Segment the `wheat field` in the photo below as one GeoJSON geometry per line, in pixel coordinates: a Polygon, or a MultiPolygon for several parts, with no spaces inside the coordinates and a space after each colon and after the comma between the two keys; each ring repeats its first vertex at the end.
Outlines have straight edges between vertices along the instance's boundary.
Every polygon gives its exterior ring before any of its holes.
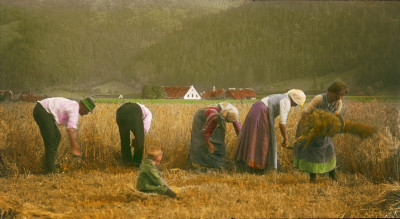
{"type": "MultiPolygon", "coordinates": [[[[201,102],[197,104],[161,103],[145,104],[153,113],[152,127],[146,138],[146,145],[160,146],[164,152],[164,159],[160,169],[169,186],[178,191],[180,199],[173,199],[141,193],[135,190],[137,170],[121,166],[119,133],[115,120],[115,113],[120,104],[114,103],[99,103],[93,114],[81,117],[79,125],[79,139],[84,157],[82,161],[72,158],[69,152],[69,141],[64,127],[60,127],[62,138],[58,152],[57,163],[61,173],[52,175],[42,175],[42,157],[45,149],[38,128],[32,117],[33,103],[12,103],[0,105],[0,151],[3,161],[0,165],[0,214],[8,217],[93,218],[162,217],[173,218],[287,217],[400,217],[400,163],[399,159],[400,111],[398,103],[345,101],[344,118],[374,126],[379,131],[372,137],[364,140],[348,135],[339,135],[334,138],[338,162],[338,180],[333,182],[323,175],[317,179],[317,184],[309,184],[307,174],[292,169],[293,151],[279,147],[278,151],[283,170],[260,175],[240,171],[232,161],[228,161],[226,170],[215,172],[195,172],[184,169],[186,161],[191,129],[192,117],[197,109],[208,105],[201,102]]],[[[290,114],[288,124],[289,142],[293,143],[297,125],[301,114],[301,108],[294,108],[290,114]]],[[[226,139],[229,157],[234,149],[237,139],[232,126],[228,125],[226,139]]],[[[243,123],[252,103],[236,104],[240,114],[243,123]]],[[[277,140],[281,143],[281,136],[277,128],[277,140]]]]}

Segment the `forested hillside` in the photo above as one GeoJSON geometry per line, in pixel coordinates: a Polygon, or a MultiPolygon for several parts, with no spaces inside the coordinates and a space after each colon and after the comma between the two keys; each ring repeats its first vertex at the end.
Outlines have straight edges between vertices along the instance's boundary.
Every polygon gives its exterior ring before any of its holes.
{"type": "Polygon", "coordinates": [[[218,86],[251,86],[276,82],[290,79],[319,76],[331,73],[338,73],[355,70],[358,84],[365,85],[381,80],[385,85],[399,84],[400,66],[399,38],[400,30],[400,2],[290,2],[274,2],[257,2],[229,10],[225,12],[205,17],[188,22],[181,31],[169,36],[161,42],[144,51],[136,57],[135,61],[130,63],[131,69],[152,74],[155,80],[172,82],[184,84],[191,80],[195,84],[214,84],[218,86]]]}
{"type": "Polygon", "coordinates": [[[42,89],[49,86],[60,86],[73,89],[77,89],[116,79],[124,82],[139,81],[144,78],[134,69],[127,68],[128,63],[131,63],[138,52],[156,43],[172,32],[180,30],[185,21],[239,5],[244,1],[212,0],[143,0],[126,1],[122,0],[99,0],[95,1],[83,0],[56,0],[8,1],[0,0],[0,89],[42,89]]]}
{"type": "Polygon", "coordinates": [[[186,85],[232,87],[249,87],[262,86],[284,80],[300,78],[311,78],[327,74],[353,71],[356,78],[347,79],[363,86],[378,82],[384,86],[394,86],[399,84],[400,60],[399,44],[400,24],[400,2],[276,2],[259,2],[223,0],[217,1],[195,0],[137,1],[37,1],[29,1],[0,1],[0,89],[31,89],[42,90],[48,87],[61,87],[78,90],[112,80],[117,80],[125,83],[186,85]]]}

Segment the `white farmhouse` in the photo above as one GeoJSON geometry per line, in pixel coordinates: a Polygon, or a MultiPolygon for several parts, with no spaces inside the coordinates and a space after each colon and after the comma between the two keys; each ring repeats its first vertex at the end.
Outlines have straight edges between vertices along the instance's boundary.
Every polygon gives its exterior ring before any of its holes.
{"type": "Polygon", "coordinates": [[[200,94],[197,92],[193,85],[191,86],[164,86],[162,87],[166,93],[166,98],[171,99],[176,99],[195,100],[200,100],[201,98],[200,94]]]}

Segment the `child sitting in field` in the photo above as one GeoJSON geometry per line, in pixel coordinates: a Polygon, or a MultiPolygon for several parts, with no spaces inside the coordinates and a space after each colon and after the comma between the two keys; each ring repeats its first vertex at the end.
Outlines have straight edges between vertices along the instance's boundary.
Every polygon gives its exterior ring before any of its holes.
{"type": "Polygon", "coordinates": [[[147,152],[147,159],[141,164],[138,178],[137,183],[137,189],[142,192],[151,193],[155,193],[169,196],[170,197],[175,198],[176,194],[169,188],[159,174],[157,166],[159,165],[162,159],[163,155],[161,149],[157,147],[150,147],[147,152]]]}

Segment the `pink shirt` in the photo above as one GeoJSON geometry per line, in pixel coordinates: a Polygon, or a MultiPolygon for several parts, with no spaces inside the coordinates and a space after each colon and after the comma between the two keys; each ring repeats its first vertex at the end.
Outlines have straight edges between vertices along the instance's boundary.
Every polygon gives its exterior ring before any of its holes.
{"type": "Polygon", "coordinates": [[[142,113],[143,117],[142,118],[143,120],[145,133],[147,134],[149,130],[151,125],[152,115],[152,114],[149,109],[144,106],[144,105],[137,103],[141,108],[142,109],[142,113]]]}
{"type": "Polygon", "coordinates": [[[54,97],[56,98],[49,98],[39,101],[38,101],[46,110],[48,112],[54,116],[55,120],[58,124],[65,125],[69,128],[77,129],[79,117],[80,116],[79,111],[79,103],[75,101],[64,98],[58,97],[54,97]]]}

